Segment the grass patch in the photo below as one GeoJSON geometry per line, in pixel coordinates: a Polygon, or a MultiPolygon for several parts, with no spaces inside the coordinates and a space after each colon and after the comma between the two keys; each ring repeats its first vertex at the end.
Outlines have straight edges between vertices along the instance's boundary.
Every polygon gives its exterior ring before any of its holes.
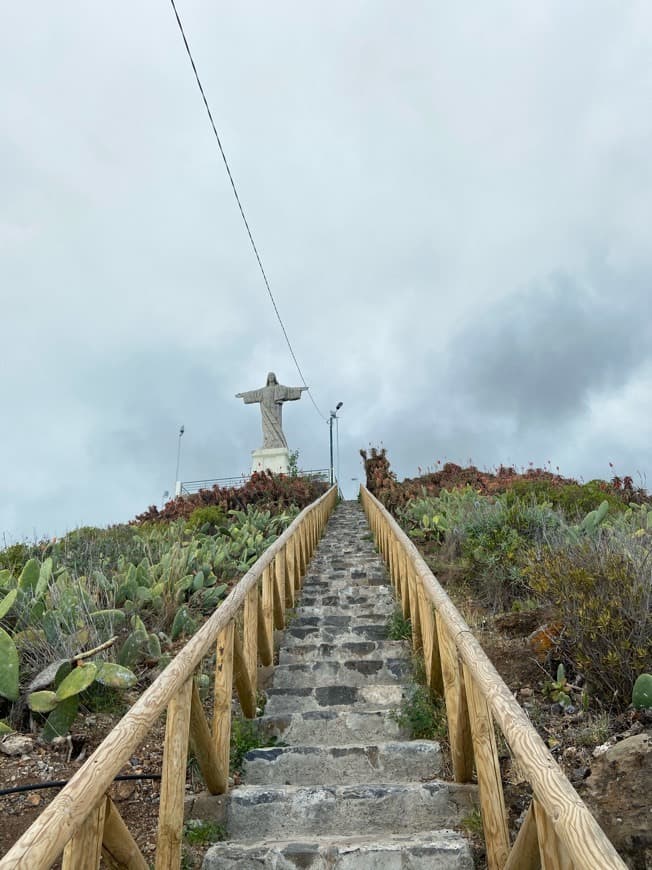
{"type": "Polygon", "coordinates": [[[397,608],[389,618],[387,624],[388,639],[395,640],[411,639],[412,635],[412,630],[411,621],[405,618],[400,608],[397,608]]]}
{"type": "Polygon", "coordinates": [[[483,826],[481,814],[479,809],[475,808],[460,820],[460,826],[472,836],[482,838],[483,836],[483,826]]]}
{"type": "Polygon", "coordinates": [[[581,746],[592,748],[604,743],[609,737],[611,733],[611,728],[608,714],[604,713],[600,713],[589,720],[585,726],[578,730],[576,737],[576,743],[581,746]]]}
{"type": "Polygon", "coordinates": [[[404,699],[400,708],[395,714],[395,718],[399,726],[407,731],[412,739],[421,739],[436,740],[444,738],[447,732],[447,723],[445,707],[442,700],[434,696],[426,686],[415,685],[408,696],[404,699]]]}
{"type": "Polygon", "coordinates": [[[183,835],[186,842],[192,846],[203,846],[226,840],[226,831],[224,826],[210,820],[194,819],[190,819],[185,824],[183,830],[183,835]]]}
{"type": "Polygon", "coordinates": [[[239,717],[233,717],[231,725],[230,768],[231,774],[242,773],[245,755],[251,750],[267,745],[261,735],[259,724],[254,720],[249,720],[239,717]]]}

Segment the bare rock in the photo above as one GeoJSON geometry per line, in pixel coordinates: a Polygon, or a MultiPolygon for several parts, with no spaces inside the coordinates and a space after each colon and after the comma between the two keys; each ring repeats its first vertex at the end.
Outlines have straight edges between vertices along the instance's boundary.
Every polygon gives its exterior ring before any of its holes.
{"type": "Polygon", "coordinates": [[[652,853],[652,791],[649,786],[652,779],[652,735],[647,732],[631,736],[607,749],[592,763],[591,775],[586,781],[584,797],[599,823],[616,848],[632,870],[648,870],[652,865],[648,863],[652,853]]]}
{"type": "Polygon", "coordinates": [[[115,784],[114,795],[114,799],[119,802],[125,801],[132,798],[136,790],[136,782],[132,780],[124,780],[126,781],[121,781],[115,784]]]}
{"type": "Polygon", "coordinates": [[[20,756],[28,753],[34,748],[34,740],[29,736],[18,734],[11,734],[4,738],[0,743],[0,752],[9,756],[20,756]]]}

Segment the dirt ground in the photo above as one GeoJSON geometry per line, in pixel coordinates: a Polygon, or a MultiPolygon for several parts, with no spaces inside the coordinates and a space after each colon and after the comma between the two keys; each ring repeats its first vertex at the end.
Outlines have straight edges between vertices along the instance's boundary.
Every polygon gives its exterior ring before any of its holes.
{"type": "MultiPolygon", "coordinates": [[[[20,757],[10,757],[0,754],[0,782],[3,789],[48,781],[69,780],[115,724],[116,719],[106,715],[89,714],[79,718],[79,725],[74,726],[73,755],[69,760],[70,743],[64,742],[58,746],[42,743],[34,739],[32,747],[20,757]]],[[[115,782],[110,791],[111,796],[146,858],[154,855],[160,784],[158,779],[115,782]]],[[[48,789],[4,796],[0,797],[0,855],[4,854],[31,824],[57,793],[60,789],[48,789]]],[[[122,770],[121,774],[160,774],[164,736],[164,723],[158,722],[146,740],[122,770]]],[[[188,790],[193,787],[189,781],[188,790]]]]}

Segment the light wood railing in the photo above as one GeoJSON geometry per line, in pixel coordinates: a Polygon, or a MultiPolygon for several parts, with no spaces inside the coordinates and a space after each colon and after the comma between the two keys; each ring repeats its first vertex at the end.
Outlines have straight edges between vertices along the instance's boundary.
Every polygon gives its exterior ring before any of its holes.
{"type": "Polygon", "coordinates": [[[445,698],[453,773],[457,782],[471,782],[475,768],[489,870],[623,870],[626,866],[545,745],[467,625],[411,541],[381,503],[363,485],[360,496],[377,544],[386,562],[405,617],[411,619],[413,650],[423,655],[428,685],[445,698]],[[521,773],[531,786],[533,799],[513,845],[510,841],[494,725],[499,728],[521,773]]]}
{"type": "Polygon", "coordinates": [[[160,715],[167,710],[156,849],[156,870],[169,870],[180,867],[187,757],[190,745],[211,794],[227,792],[233,684],[243,712],[249,718],[256,716],[258,662],[267,667],[273,663],[273,631],[284,627],[286,607],[293,607],[305,570],[337,499],[337,487],[332,487],[324,495],[302,511],[283,534],[261,556],[212,615],[118,723],[75,775],[0,862],[0,870],[46,870],[63,854],[62,870],[97,870],[101,857],[112,870],[147,870],[149,866],[107,792],[119,771],[140,745],[160,715]],[[214,700],[212,726],[207,721],[194,677],[201,662],[215,649],[214,700]]]}

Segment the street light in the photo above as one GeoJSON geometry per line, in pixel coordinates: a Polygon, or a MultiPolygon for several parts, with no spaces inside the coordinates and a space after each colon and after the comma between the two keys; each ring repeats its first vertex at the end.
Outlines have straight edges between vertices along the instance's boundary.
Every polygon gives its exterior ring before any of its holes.
{"type": "Polygon", "coordinates": [[[175,495],[178,496],[181,494],[181,483],[179,479],[180,457],[181,443],[181,439],[184,433],[185,429],[184,425],[181,425],[178,436],[178,442],[177,459],[175,477],[175,495]]]}
{"type": "Polygon", "coordinates": [[[330,484],[333,485],[334,481],[333,445],[333,421],[337,419],[337,411],[343,406],[343,402],[339,402],[336,406],[335,411],[330,411],[329,426],[330,454],[330,484]]]}

